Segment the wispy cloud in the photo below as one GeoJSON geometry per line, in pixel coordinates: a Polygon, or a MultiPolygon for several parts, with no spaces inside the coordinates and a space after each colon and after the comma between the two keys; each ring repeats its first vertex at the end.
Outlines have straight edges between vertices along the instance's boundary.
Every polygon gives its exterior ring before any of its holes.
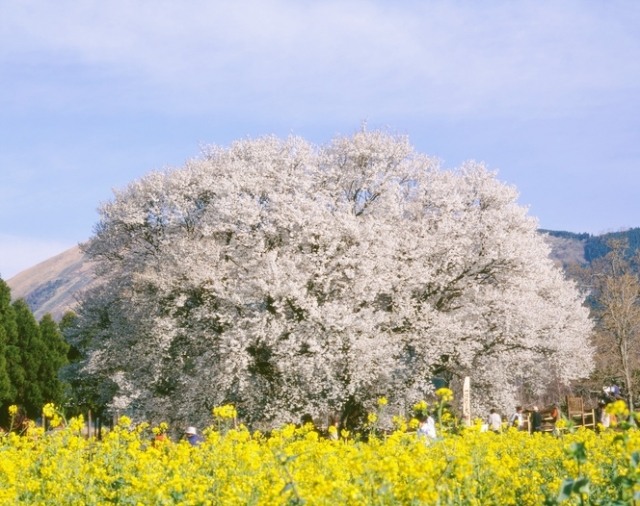
{"type": "Polygon", "coordinates": [[[3,88],[4,100],[44,101],[51,105],[52,91],[59,107],[98,107],[96,99],[109,95],[111,106],[149,108],[162,107],[182,112],[228,112],[229,105],[242,115],[259,109],[268,114],[274,109],[290,115],[304,106],[306,112],[335,114],[365,111],[423,114],[508,114],[515,109],[548,113],[578,108],[596,100],[603,91],[636,89],[640,72],[640,40],[637,35],[640,9],[635,2],[404,2],[347,1],[297,2],[292,0],[215,2],[199,1],[171,2],[133,2],[117,0],[111,2],[31,1],[10,2],[4,9],[0,59],[14,77],[10,89],[3,88]],[[39,73],[47,73],[47,79],[33,79],[39,73]]]}
{"type": "Polygon", "coordinates": [[[517,186],[544,228],[594,231],[624,225],[636,226],[640,121],[640,2],[628,0],[520,0],[387,1],[381,0],[183,0],[85,0],[3,0],[0,9],[0,228],[0,272],[5,277],[89,237],[98,201],[111,197],[110,186],[121,186],[151,169],[178,163],[197,153],[197,141],[224,143],[245,135],[297,133],[321,143],[337,132],[349,133],[365,118],[374,127],[388,125],[408,134],[419,150],[444,159],[447,167],[473,157],[501,170],[500,177],[517,186]]]}

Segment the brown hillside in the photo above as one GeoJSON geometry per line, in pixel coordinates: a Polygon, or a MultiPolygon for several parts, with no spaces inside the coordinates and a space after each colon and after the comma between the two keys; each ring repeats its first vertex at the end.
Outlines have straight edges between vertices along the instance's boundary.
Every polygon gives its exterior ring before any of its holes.
{"type": "Polygon", "coordinates": [[[76,302],[75,295],[95,281],[93,273],[93,263],[87,261],[77,245],[59,254],[19,273],[7,281],[11,291],[13,299],[23,298],[27,300],[35,316],[39,319],[46,313],[51,313],[54,318],[59,321],[63,314],[74,307],[76,302]]]}

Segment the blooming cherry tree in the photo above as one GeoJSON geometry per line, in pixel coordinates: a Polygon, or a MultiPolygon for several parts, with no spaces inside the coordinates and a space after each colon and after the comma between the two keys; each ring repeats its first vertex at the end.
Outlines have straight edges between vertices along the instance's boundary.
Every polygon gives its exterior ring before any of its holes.
{"type": "Polygon", "coordinates": [[[361,131],[349,137],[338,137],[324,147],[316,147],[297,137],[237,141],[227,149],[214,146],[181,168],[151,173],[129,185],[100,207],[100,221],[85,249],[103,282],[83,296],[75,336],[86,356],[83,372],[117,383],[116,399],[147,419],[207,420],[213,406],[231,402],[245,420],[275,423],[299,419],[301,413],[354,415],[384,394],[392,407],[405,408],[430,391],[432,376],[446,377],[454,388],[465,375],[472,378],[476,406],[483,402],[506,407],[513,403],[516,386],[524,383],[541,390],[551,378],[569,381],[586,375],[591,371],[590,322],[579,292],[548,259],[549,249],[537,232],[537,222],[516,204],[517,190],[498,181],[482,164],[470,162],[455,170],[443,170],[435,159],[415,152],[406,138],[379,132],[361,131]]]}

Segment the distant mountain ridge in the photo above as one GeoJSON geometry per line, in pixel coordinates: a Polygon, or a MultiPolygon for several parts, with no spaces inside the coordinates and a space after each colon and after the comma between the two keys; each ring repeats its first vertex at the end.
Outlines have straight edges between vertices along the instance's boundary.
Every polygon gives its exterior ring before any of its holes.
{"type": "MultiPolygon", "coordinates": [[[[38,319],[48,312],[58,321],[66,311],[74,309],[78,293],[92,286],[99,281],[94,276],[94,264],[88,260],[80,250],[78,245],[21,272],[7,281],[14,299],[25,298],[38,319]]],[[[573,263],[585,264],[605,255],[609,251],[607,240],[614,238],[626,238],[629,242],[631,251],[640,248],[640,227],[627,230],[596,235],[563,231],[541,230],[552,249],[550,257],[564,267],[573,263]]]]}
{"type": "MultiPolygon", "coordinates": [[[[605,256],[610,250],[607,244],[610,239],[627,239],[630,253],[640,248],[640,227],[614,232],[610,232],[598,235],[593,235],[586,233],[575,233],[564,231],[556,231],[540,229],[540,232],[547,234],[552,238],[564,240],[566,244],[583,244],[583,263],[590,263],[594,260],[605,256]]],[[[552,248],[555,241],[551,240],[552,248]]]]}

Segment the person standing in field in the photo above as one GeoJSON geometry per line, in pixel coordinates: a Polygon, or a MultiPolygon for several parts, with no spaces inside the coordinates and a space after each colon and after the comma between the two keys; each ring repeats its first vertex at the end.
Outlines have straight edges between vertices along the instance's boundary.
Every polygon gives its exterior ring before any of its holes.
{"type": "Polygon", "coordinates": [[[435,422],[432,416],[422,415],[418,418],[419,424],[417,434],[419,438],[425,438],[428,440],[436,438],[436,431],[435,422]]]}
{"type": "Polygon", "coordinates": [[[523,414],[523,410],[522,406],[516,406],[515,412],[514,412],[509,419],[509,426],[517,429],[522,430],[524,423],[523,414]]]}
{"type": "Polygon", "coordinates": [[[489,429],[497,433],[501,431],[502,425],[502,421],[501,417],[493,407],[490,411],[490,414],[488,418],[489,429]]]}
{"type": "Polygon", "coordinates": [[[534,406],[532,415],[531,420],[532,428],[532,432],[541,432],[542,430],[542,416],[540,412],[539,411],[537,406],[534,406]]]}
{"type": "Polygon", "coordinates": [[[606,429],[610,427],[611,423],[611,416],[606,412],[606,408],[607,404],[602,400],[598,402],[598,406],[595,412],[596,419],[596,423],[602,425],[606,429]]]}
{"type": "Polygon", "coordinates": [[[329,422],[327,432],[328,439],[333,440],[339,440],[339,419],[336,415],[332,415],[329,419],[329,422]]]}
{"type": "Polygon", "coordinates": [[[201,444],[204,440],[202,437],[197,434],[197,431],[195,427],[188,427],[185,431],[185,436],[186,440],[190,443],[191,446],[197,446],[201,444]]]}

